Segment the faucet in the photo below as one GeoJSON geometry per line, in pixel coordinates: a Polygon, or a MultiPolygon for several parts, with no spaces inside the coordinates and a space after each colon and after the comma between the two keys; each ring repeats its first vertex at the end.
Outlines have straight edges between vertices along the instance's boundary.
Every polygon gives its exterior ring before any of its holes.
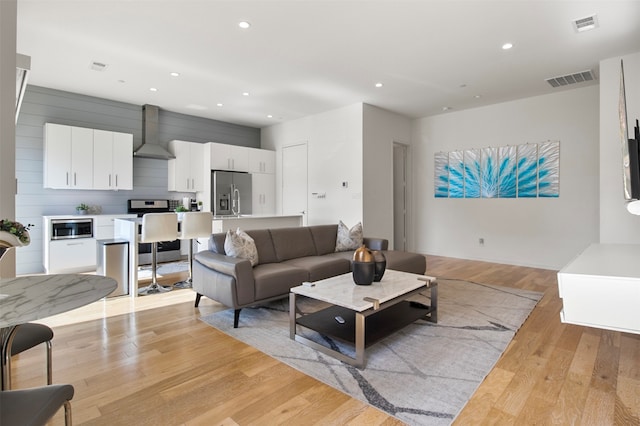
{"type": "Polygon", "coordinates": [[[233,186],[233,191],[232,195],[234,199],[232,203],[232,213],[237,216],[240,216],[241,212],[240,199],[240,193],[237,187],[233,186]],[[234,205],[237,205],[237,210],[236,212],[233,208],[234,205]]]}

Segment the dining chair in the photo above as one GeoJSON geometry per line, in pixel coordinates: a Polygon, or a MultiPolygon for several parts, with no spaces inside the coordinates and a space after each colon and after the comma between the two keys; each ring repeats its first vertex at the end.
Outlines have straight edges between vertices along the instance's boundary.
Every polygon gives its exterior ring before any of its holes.
{"type": "Polygon", "coordinates": [[[11,389],[11,358],[16,355],[43,343],[46,344],[47,372],[47,384],[52,384],[52,340],[54,336],[53,330],[49,327],[45,325],[36,323],[25,323],[17,326],[12,339],[10,348],[3,348],[3,361],[6,366],[5,370],[8,377],[5,380],[8,389],[11,389]]]}
{"type": "Polygon", "coordinates": [[[179,239],[185,240],[189,240],[188,262],[189,264],[189,274],[186,280],[179,282],[174,285],[177,288],[192,288],[193,250],[194,239],[207,237],[208,239],[212,233],[212,224],[213,216],[211,212],[184,212],[180,227],[179,239]]]}
{"type": "Polygon", "coordinates": [[[138,295],[145,295],[169,291],[173,288],[159,285],[157,281],[157,248],[158,242],[176,240],[178,236],[178,222],[176,213],[148,213],[143,215],[142,220],[142,226],[140,240],[141,243],[151,243],[152,267],[152,280],[151,284],[138,290],[138,295]]]}
{"type": "Polygon", "coordinates": [[[74,387],[69,384],[61,384],[59,385],[51,385],[40,387],[15,390],[4,390],[0,391],[0,425],[43,426],[57,413],[60,407],[64,406],[65,412],[65,426],[72,426],[71,408],[70,401],[73,397],[74,393],[74,387]]]}

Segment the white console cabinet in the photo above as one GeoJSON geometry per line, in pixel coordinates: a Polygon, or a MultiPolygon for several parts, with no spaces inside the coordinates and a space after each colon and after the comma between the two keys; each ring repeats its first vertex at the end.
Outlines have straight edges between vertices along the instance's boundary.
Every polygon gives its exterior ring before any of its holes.
{"type": "Polygon", "coordinates": [[[624,332],[640,334],[640,244],[592,244],[558,272],[559,294],[563,301],[563,309],[561,313],[562,322],[624,332]]]}

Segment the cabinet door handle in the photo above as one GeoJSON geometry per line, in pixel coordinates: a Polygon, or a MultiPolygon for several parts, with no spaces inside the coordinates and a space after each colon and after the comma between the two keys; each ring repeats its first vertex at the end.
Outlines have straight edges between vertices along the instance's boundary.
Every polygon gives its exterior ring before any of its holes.
{"type": "Polygon", "coordinates": [[[110,187],[112,186],[111,179],[111,174],[109,174],[108,182],[108,186],[110,187]]]}
{"type": "Polygon", "coordinates": [[[116,173],[115,178],[115,186],[118,187],[118,176],[116,173]]]}
{"type": "Polygon", "coordinates": [[[74,184],[72,185],[77,186],[77,175],[75,171],[74,174],[74,184]]]}
{"type": "Polygon", "coordinates": [[[191,189],[195,189],[195,180],[193,177],[191,180],[191,189]]]}
{"type": "Polygon", "coordinates": [[[79,245],[83,245],[83,243],[68,243],[65,245],[70,246],[79,245]]]}
{"type": "Polygon", "coordinates": [[[186,181],[186,188],[189,189],[189,178],[187,178],[186,181]]]}
{"type": "Polygon", "coordinates": [[[69,172],[66,172],[66,184],[68,187],[69,183],[69,172]]]}

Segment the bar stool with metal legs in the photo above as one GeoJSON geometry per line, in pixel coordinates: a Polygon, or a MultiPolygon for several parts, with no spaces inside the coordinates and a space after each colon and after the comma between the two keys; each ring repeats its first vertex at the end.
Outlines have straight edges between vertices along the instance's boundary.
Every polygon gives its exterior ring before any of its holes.
{"type": "Polygon", "coordinates": [[[140,243],[151,243],[152,267],[152,280],[151,284],[138,290],[138,295],[145,295],[169,291],[173,288],[159,285],[157,281],[157,243],[163,241],[174,241],[177,237],[178,222],[176,213],[148,213],[143,215],[140,243]]]}
{"type": "Polygon", "coordinates": [[[184,281],[179,282],[175,284],[175,288],[192,288],[192,282],[193,250],[194,239],[199,238],[210,237],[212,233],[212,223],[213,217],[211,212],[185,212],[182,220],[180,224],[180,229],[179,238],[185,240],[189,240],[189,253],[188,257],[189,267],[189,277],[184,281]]]}

